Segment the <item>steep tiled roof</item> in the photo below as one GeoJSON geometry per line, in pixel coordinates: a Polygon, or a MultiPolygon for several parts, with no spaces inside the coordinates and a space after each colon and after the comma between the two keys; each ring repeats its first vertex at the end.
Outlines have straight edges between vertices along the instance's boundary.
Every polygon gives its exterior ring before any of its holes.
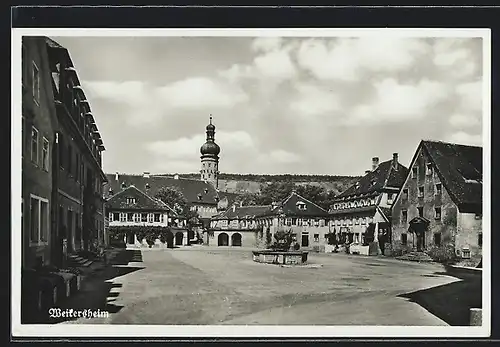
{"type": "Polygon", "coordinates": [[[336,197],[338,198],[361,195],[365,195],[388,187],[399,188],[403,185],[408,172],[408,169],[398,162],[397,170],[394,170],[392,166],[393,160],[389,160],[379,164],[379,166],[374,170],[361,177],[359,181],[352,185],[336,197]]]}
{"type": "Polygon", "coordinates": [[[288,197],[276,205],[275,206],[269,205],[252,206],[232,207],[232,206],[225,211],[214,218],[214,219],[237,218],[243,218],[247,217],[251,218],[269,216],[283,214],[286,216],[309,217],[319,217],[328,216],[328,212],[319,206],[297,194],[296,192],[292,192],[288,197]],[[302,210],[297,207],[299,202],[305,203],[306,209],[302,210]]]}
{"type": "Polygon", "coordinates": [[[337,215],[350,214],[366,212],[374,211],[376,210],[376,206],[374,205],[370,205],[372,206],[362,206],[353,208],[339,209],[333,210],[329,213],[332,215],[337,215]]]}
{"type": "Polygon", "coordinates": [[[283,213],[288,216],[318,217],[323,216],[327,216],[328,212],[319,206],[297,194],[296,192],[292,192],[288,198],[284,199],[281,203],[278,208],[279,212],[276,211],[276,213],[283,213]],[[297,205],[300,201],[306,204],[306,210],[299,209],[297,205]]]}
{"type": "Polygon", "coordinates": [[[48,46],[52,48],[66,49],[66,48],[62,46],[58,43],[55,41],[47,37],[45,37],[45,40],[48,46]]]}
{"type": "Polygon", "coordinates": [[[149,210],[160,210],[164,211],[167,210],[171,213],[175,212],[164,203],[149,196],[134,186],[130,186],[125,189],[115,194],[109,198],[106,202],[106,207],[110,209],[126,209],[149,210]],[[127,203],[127,198],[135,198],[136,204],[131,204],[127,203]]]}
{"type": "Polygon", "coordinates": [[[471,146],[435,141],[422,141],[421,145],[425,150],[432,161],[441,181],[453,200],[458,205],[478,205],[482,204],[482,147],[471,146]]]}
{"type": "Polygon", "coordinates": [[[147,192],[147,194],[154,197],[157,192],[162,188],[167,187],[176,188],[181,191],[190,204],[206,204],[217,205],[217,192],[213,186],[209,183],[199,180],[180,178],[177,179],[172,177],[162,176],[152,176],[146,177],[142,175],[136,175],[118,174],[118,182],[116,179],[115,174],[107,174],[108,184],[105,188],[105,194],[111,188],[114,193],[118,192],[122,190],[121,186],[123,182],[127,186],[133,185],[147,192]]]}
{"type": "Polygon", "coordinates": [[[248,218],[253,218],[262,216],[270,214],[272,208],[271,205],[263,205],[259,206],[250,206],[234,207],[234,210],[232,206],[222,213],[213,219],[224,219],[241,218],[239,219],[248,218]]]}

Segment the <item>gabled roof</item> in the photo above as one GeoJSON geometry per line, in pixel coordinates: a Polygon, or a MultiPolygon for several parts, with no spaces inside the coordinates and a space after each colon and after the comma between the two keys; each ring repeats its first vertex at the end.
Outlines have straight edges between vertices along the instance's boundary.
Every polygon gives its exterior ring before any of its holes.
{"type": "Polygon", "coordinates": [[[276,209],[276,213],[282,213],[288,216],[309,217],[313,217],[328,216],[328,212],[324,209],[312,202],[299,195],[295,192],[293,192],[278,205],[278,209],[276,209]],[[304,202],[307,208],[304,210],[298,208],[298,203],[304,202]]]}
{"type": "Polygon", "coordinates": [[[482,205],[482,147],[472,146],[436,141],[427,141],[421,141],[419,148],[422,147],[434,165],[434,167],[443,185],[456,205],[482,205]]]}
{"type": "Polygon", "coordinates": [[[236,207],[232,206],[222,213],[212,219],[253,218],[277,215],[293,216],[300,217],[324,217],[328,216],[328,212],[319,206],[297,194],[296,192],[292,192],[289,196],[279,203],[275,205],[246,206],[236,207]],[[303,202],[306,206],[305,211],[298,208],[298,202],[303,202]]]}
{"type": "Polygon", "coordinates": [[[272,206],[270,205],[262,205],[260,206],[252,206],[232,207],[232,206],[225,211],[218,215],[212,219],[237,219],[254,218],[262,216],[267,215],[271,212],[272,206]]]}
{"type": "Polygon", "coordinates": [[[376,210],[376,205],[370,205],[368,206],[362,206],[351,208],[340,209],[332,210],[329,215],[348,215],[356,213],[364,213],[374,211],[376,210]]]}
{"type": "Polygon", "coordinates": [[[104,189],[105,194],[111,188],[114,193],[121,191],[122,182],[127,186],[133,185],[146,191],[148,195],[153,196],[162,188],[177,188],[184,196],[190,204],[204,204],[217,205],[217,192],[211,184],[200,180],[170,177],[164,176],[152,176],[146,177],[142,175],[136,175],[118,174],[118,180],[116,180],[115,174],[107,174],[108,182],[104,189]],[[148,189],[146,186],[148,184],[148,189]]]}
{"type": "Polygon", "coordinates": [[[66,48],[60,45],[60,44],[48,37],[45,37],[45,40],[48,46],[52,48],[65,49],[67,49],[66,48]]]}
{"type": "Polygon", "coordinates": [[[409,170],[399,162],[397,166],[397,170],[394,169],[392,164],[394,160],[389,160],[379,164],[378,168],[366,174],[362,177],[354,184],[341,193],[335,198],[345,198],[353,196],[365,195],[388,188],[399,188],[403,185],[409,170]]]}
{"type": "Polygon", "coordinates": [[[168,210],[168,212],[176,214],[170,207],[161,201],[153,198],[134,186],[130,186],[125,189],[115,194],[109,198],[106,202],[106,207],[110,209],[152,210],[157,210],[164,211],[168,210]],[[127,198],[136,198],[136,204],[131,204],[127,203],[127,198]]]}

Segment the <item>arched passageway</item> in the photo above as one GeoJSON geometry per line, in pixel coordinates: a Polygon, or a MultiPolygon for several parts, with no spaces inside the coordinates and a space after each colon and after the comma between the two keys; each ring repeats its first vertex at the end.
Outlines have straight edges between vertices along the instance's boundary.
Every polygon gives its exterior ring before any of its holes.
{"type": "Polygon", "coordinates": [[[220,233],[218,237],[218,246],[228,246],[229,244],[229,239],[228,234],[224,233],[220,233]]]}
{"type": "Polygon", "coordinates": [[[231,237],[231,245],[234,246],[240,247],[242,244],[242,237],[240,233],[234,233],[231,237]]]}

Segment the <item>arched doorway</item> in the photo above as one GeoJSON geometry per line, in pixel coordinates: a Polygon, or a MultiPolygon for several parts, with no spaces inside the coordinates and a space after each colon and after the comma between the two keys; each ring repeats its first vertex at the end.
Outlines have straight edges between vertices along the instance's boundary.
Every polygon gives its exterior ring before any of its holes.
{"type": "Polygon", "coordinates": [[[183,244],[183,240],[184,236],[182,232],[177,232],[175,235],[175,245],[178,246],[182,245],[183,244]]]}
{"type": "Polygon", "coordinates": [[[229,238],[228,234],[224,233],[222,233],[218,235],[218,246],[228,246],[229,244],[229,238]]]}
{"type": "Polygon", "coordinates": [[[242,237],[240,233],[234,233],[231,237],[231,244],[232,246],[236,246],[240,247],[242,244],[242,237]]]}
{"type": "Polygon", "coordinates": [[[424,251],[426,247],[426,240],[425,238],[427,229],[430,222],[428,219],[418,216],[420,217],[416,217],[409,222],[409,231],[415,234],[414,241],[416,238],[416,244],[413,244],[413,247],[418,251],[424,251]]]}

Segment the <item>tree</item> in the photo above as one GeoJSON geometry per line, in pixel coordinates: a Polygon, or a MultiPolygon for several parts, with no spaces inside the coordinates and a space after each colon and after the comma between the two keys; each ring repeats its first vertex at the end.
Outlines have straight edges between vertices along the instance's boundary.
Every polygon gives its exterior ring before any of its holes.
{"type": "Polygon", "coordinates": [[[191,211],[189,204],[187,200],[181,191],[175,188],[169,187],[163,187],[156,193],[155,197],[165,203],[177,213],[187,219],[189,227],[196,223],[197,223],[198,215],[195,211],[191,211]]]}
{"type": "Polygon", "coordinates": [[[293,241],[292,231],[290,230],[287,231],[282,230],[278,231],[274,234],[275,241],[270,248],[274,250],[283,251],[288,251],[293,241]]]}
{"type": "Polygon", "coordinates": [[[262,205],[268,205],[274,202],[278,202],[284,200],[291,192],[294,189],[295,185],[293,182],[287,181],[281,182],[275,182],[268,184],[262,186],[259,194],[257,198],[257,204],[262,205]]]}
{"type": "Polygon", "coordinates": [[[235,203],[239,204],[240,202],[243,206],[247,206],[256,205],[259,198],[259,195],[255,193],[248,192],[244,192],[244,193],[240,195],[235,199],[235,203]]]}

